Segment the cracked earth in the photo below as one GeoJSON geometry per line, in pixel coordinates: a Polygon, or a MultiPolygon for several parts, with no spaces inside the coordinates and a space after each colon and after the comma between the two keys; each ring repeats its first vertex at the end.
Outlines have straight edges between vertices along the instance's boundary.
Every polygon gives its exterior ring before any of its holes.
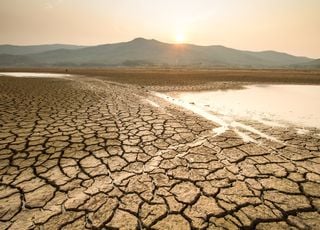
{"type": "Polygon", "coordinates": [[[254,133],[244,132],[256,142],[245,142],[233,129],[217,135],[212,132],[218,125],[182,108],[177,107],[151,94],[145,88],[115,84],[91,78],[81,77],[66,79],[42,78],[19,78],[1,77],[0,82],[0,229],[278,229],[320,229],[320,136],[315,128],[302,135],[291,128],[272,127],[250,121],[240,121],[274,138],[270,140],[254,133]]]}

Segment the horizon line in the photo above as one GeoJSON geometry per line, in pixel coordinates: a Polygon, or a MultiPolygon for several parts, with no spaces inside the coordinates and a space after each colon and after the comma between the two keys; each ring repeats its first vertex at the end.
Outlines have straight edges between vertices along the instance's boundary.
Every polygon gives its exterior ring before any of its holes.
{"type": "Polygon", "coordinates": [[[218,46],[226,48],[240,51],[251,52],[258,52],[256,53],[263,52],[275,52],[289,55],[299,57],[309,58],[315,60],[320,59],[320,55],[317,57],[312,57],[304,55],[294,54],[292,54],[287,51],[282,51],[270,49],[260,50],[255,50],[241,49],[230,47],[227,46],[214,44],[210,45],[201,45],[187,42],[179,43],[169,42],[165,42],[152,38],[138,37],[125,41],[122,41],[106,43],[101,43],[90,45],[73,44],[69,43],[50,43],[30,44],[12,44],[8,43],[0,44],[0,46],[18,46],[22,47],[33,46],[48,46],[61,45],[74,46],[78,46],[84,48],[100,46],[106,45],[110,45],[122,43],[128,43],[140,39],[148,41],[154,41],[165,44],[172,45],[189,45],[201,47],[207,47],[218,46]]]}

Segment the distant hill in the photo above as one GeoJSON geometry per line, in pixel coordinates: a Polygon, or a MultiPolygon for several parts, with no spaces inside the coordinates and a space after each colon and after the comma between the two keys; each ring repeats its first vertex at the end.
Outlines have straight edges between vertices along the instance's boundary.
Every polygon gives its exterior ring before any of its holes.
{"type": "Polygon", "coordinates": [[[300,68],[305,68],[316,69],[320,69],[320,59],[317,59],[307,62],[294,65],[293,66],[293,67],[300,68]]]}
{"type": "Polygon", "coordinates": [[[60,49],[65,49],[72,50],[86,47],[84,46],[69,45],[59,44],[54,44],[50,45],[42,45],[26,46],[6,45],[0,45],[0,54],[19,55],[23,55],[32,54],[50,51],[60,49]]]}
{"type": "MultiPolygon", "coordinates": [[[[17,59],[28,58],[29,62],[35,63],[35,65],[50,66],[148,66],[152,65],[161,66],[183,66],[206,67],[226,67],[230,68],[234,67],[257,68],[275,68],[290,67],[304,63],[310,62],[315,59],[304,57],[299,57],[274,51],[266,51],[260,52],[244,51],[233,49],[218,45],[212,46],[200,46],[189,44],[174,44],[164,43],[153,39],[149,40],[142,38],[137,38],[128,42],[86,47],[68,46],[58,45],[55,50],[52,46],[49,50],[37,52],[30,52],[31,50],[35,51],[37,47],[27,47],[16,47],[15,52],[10,54],[19,54],[21,57],[14,57],[17,59]],[[30,53],[25,53],[28,48],[30,53]]],[[[10,57],[13,62],[8,64],[19,66],[21,62],[14,62],[14,58],[10,57]]],[[[0,56],[0,65],[4,66],[1,61],[0,56]]],[[[0,46],[0,53],[2,52],[0,46]]]]}
{"type": "Polygon", "coordinates": [[[38,66],[39,64],[31,58],[27,57],[28,56],[16,55],[4,54],[0,54],[0,66],[10,67],[21,66],[25,67],[32,66],[38,66]]]}

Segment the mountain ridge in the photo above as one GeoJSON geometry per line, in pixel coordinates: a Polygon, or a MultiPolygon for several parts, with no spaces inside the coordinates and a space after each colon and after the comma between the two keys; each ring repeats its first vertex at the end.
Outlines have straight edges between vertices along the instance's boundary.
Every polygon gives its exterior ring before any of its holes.
{"type": "Polygon", "coordinates": [[[11,53],[4,53],[3,45],[0,45],[0,66],[26,66],[30,65],[49,66],[120,66],[133,65],[180,66],[211,67],[235,67],[258,68],[280,68],[278,67],[290,68],[294,66],[303,66],[303,64],[316,60],[311,58],[291,55],[286,53],[269,50],[263,51],[253,51],[239,50],[219,45],[202,46],[191,44],[176,44],[166,43],[153,39],[147,39],[139,37],[127,42],[103,44],[95,46],[77,46],[60,44],[39,46],[27,46],[25,51],[23,46],[15,46],[11,53]],[[14,62],[15,59],[20,60],[20,62],[14,62]],[[4,54],[17,56],[4,56],[4,54]],[[33,52],[38,49],[41,52],[33,52]]]}
{"type": "Polygon", "coordinates": [[[55,44],[35,45],[20,45],[2,44],[4,45],[0,45],[0,54],[19,55],[24,55],[49,51],[59,49],[68,49],[72,50],[75,49],[84,48],[85,46],[74,45],[64,44],[55,44]]]}

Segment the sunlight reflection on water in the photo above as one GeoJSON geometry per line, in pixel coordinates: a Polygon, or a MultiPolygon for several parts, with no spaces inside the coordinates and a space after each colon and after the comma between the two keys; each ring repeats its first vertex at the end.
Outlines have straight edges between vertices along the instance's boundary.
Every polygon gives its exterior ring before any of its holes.
{"type": "Polygon", "coordinates": [[[292,123],[304,126],[320,128],[320,86],[310,85],[252,85],[240,90],[214,91],[192,92],[184,92],[176,94],[176,97],[186,102],[193,103],[197,106],[203,107],[207,110],[234,117],[241,118],[247,118],[260,121],[272,125],[282,125],[277,122],[279,121],[292,123]]]}
{"type": "Polygon", "coordinates": [[[60,78],[67,77],[72,76],[68,74],[64,74],[46,73],[39,73],[21,72],[0,72],[0,76],[20,77],[27,77],[44,78],[60,78]]]}

